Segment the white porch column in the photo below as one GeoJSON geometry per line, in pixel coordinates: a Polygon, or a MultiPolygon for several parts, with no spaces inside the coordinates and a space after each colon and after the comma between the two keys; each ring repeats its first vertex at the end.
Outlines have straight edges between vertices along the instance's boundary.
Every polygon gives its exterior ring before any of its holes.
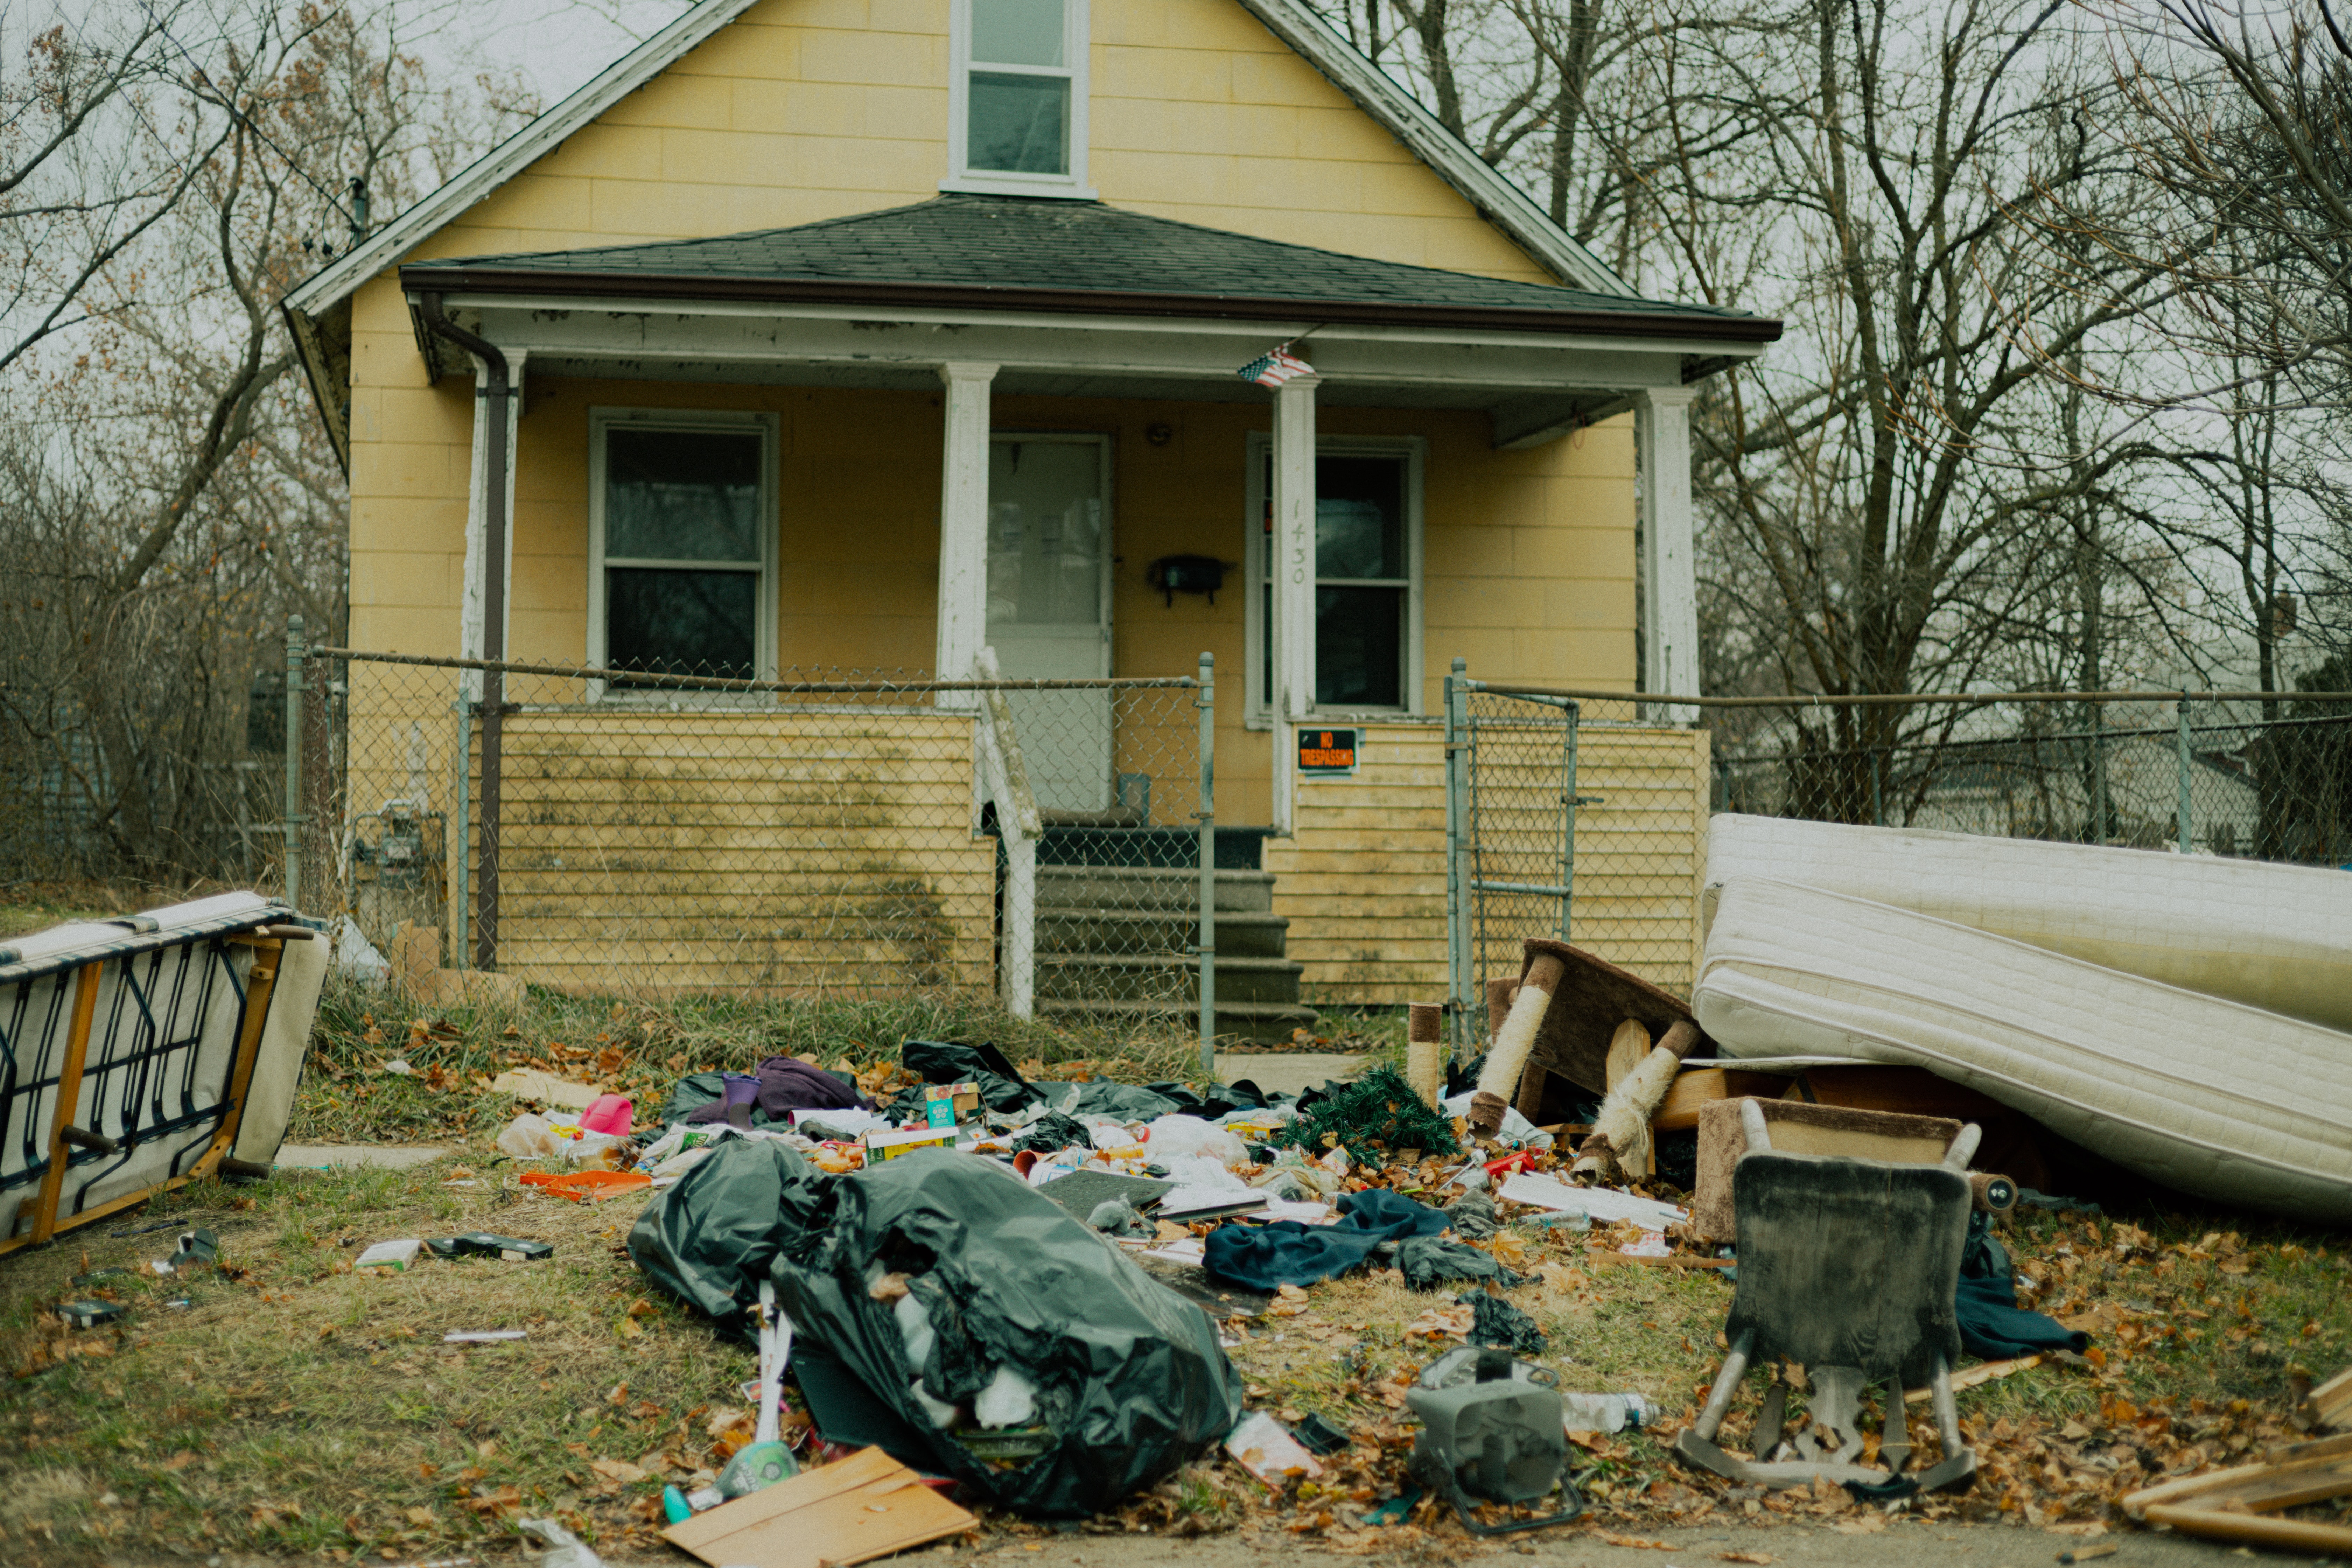
{"type": "MultiPolygon", "coordinates": [[[[984,639],[986,606],[986,540],[992,385],[996,364],[957,362],[940,366],[945,395],[935,678],[945,681],[974,679],[976,658],[984,639]]],[[[974,692],[940,693],[938,706],[970,710],[980,706],[974,692]]]]}
{"type": "MultiPolygon", "coordinates": [[[[488,369],[475,362],[475,395],[461,614],[460,657],[480,658],[488,646],[484,608],[487,585],[488,497],[487,492],[488,432],[485,416],[488,404],[488,369]]],[[[509,392],[507,399],[506,482],[503,512],[506,527],[501,545],[506,589],[499,634],[495,642],[504,658],[514,658],[509,635],[514,597],[512,568],[515,488],[523,388],[528,351],[501,346],[509,362],[509,392]]],[[[467,694],[478,697],[479,673],[468,670],[465,677],[467,694]]]]}
{"type": "Polygon", "coordinates": [[[1277,831],[1291,832],[1297,746],[1291,724],[1303,720],[1314,708],[1314,668],[1316,547],[1316,392],[1320,377],[1304,374],[1276,388],[1273,437],[1275,532],[1272,645],[1274,677],[1275,816],[1277,831]]]}
{"type": "MultiPolygon", "coordinates": [[[[1643,690],[1678,695],[1700,695],[1700,680],[1688,410],[1695,395],[1691,387],[1651,388],[1642,394],[1636,410],[1643,574],[1643,690]]],[[[1676,706],[1665,715],[1671,722],[1688,722],[1696,710],[1676,706]]]]}

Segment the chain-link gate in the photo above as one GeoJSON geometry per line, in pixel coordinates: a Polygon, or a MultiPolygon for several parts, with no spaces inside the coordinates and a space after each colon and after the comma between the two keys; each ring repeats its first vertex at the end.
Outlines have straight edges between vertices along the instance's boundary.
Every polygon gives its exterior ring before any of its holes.
{"type": "Polygon", "coordinates": [[[1575,700],[1498,692],[1462,673],[1460,661],[1446,683],[1449,971],[1458,1038],[1468,1039],[1482,1026],[1484,980],[1518,973],[1524,939],[1541,935],[1570,940],[1575,891],[1577,784],[1580,707],[1575,700]]]}

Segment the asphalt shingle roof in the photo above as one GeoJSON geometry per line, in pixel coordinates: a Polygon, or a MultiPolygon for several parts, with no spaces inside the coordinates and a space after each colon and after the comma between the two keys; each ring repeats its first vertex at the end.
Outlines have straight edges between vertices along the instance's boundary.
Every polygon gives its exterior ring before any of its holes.
{"type": "Polygon", "coordinates": [[[458,288],[490,276],[698,281],[709,285],[804,282],[1167,297],[1209,302],[1229,300],[1412,310],[1531,311],[1687,320],[1701,331],[1713,321],[1749,337],[1776,325],[1735,310],[1612,296],[1365,258],[1121,210],[1101,203],[949,194],[916,205],[796,226],[706,238],[553,252],[444,259],[409,264],[403,273],[425,287],[431,273],[466,274],[458,288]]]}

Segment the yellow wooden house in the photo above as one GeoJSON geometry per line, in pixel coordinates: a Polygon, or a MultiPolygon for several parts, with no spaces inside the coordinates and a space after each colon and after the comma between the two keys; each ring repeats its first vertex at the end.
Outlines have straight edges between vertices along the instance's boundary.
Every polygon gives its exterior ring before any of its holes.
{"type": "MultiPolygon", "coordinates": [[[[1480,678],[1616,691],[1696,689],[1686,412],[1697,381],[1772,342],[1780,323],[1729,310],[1643,300],[1297,0],[704,0],[479,163],[354,246],[290,295],[287,314],[352,489],[350,645],[361,649],[767,678],[801,669],[925,670],[969,680],[988,648],[1007,677],[1190,676],[1206,651],[1219,672],[1217,818],[1267,889],[1280,979],[1234,985],[1234,1033],[1286,1028],[1309,1003],[1402,1003],[1446,987],[1440,683],[1455,658],[1480,678]],[[1297,735],[1341,724],[1361,736],[1352,775],[1302,776],[1297,735]]],[[[1632,725],[1584,736],[1585,777],[1643,776],[1645,881],[1614,926],[1601,880],[1578,933],[1673,984],[1686,982],[1706,784],[1702,734],[1632,725]]],[[[484,949],[455,898],[451,950],[557,984],[596,984],[558,927],[596,919],[594,886],[564,879],[597,849],[594,824],[532,862],[515,815],[499,946],[484,949]]],[[[940,797],[957,832],[901,868],[935,893],[927,974],[982,982],[998,963],[983,823],[957,795],[988,785],[974,760],[940,797]]],[[[721,730],[785,751],[805,739],[808,706],[610,702],[593,712],[614,752],[646,759],[721,730]]],[[[1121,806],[1121,739],[1108,722],[1055,742],[1037,804],[1078,814],[1121,806]]],[[[704,984],[791,984],[792,963],[719,951],[705,926],[637,929],[633,950],[704,984]]],[[[897,722],[945,726],[945,752],[974,756],[972,699],[946,692],[897,722]]],[[[725,878],[684,887],[655,857],[637,869],[724,910],[725,878]]],[[[356,757],[372,702],[355,666],[348,717],[356,757]]],[[[1607,788],[1581,843],[1607,844],[1607,788]]],[[[528,751],[527,711],[502,743],[528,751]]]]}

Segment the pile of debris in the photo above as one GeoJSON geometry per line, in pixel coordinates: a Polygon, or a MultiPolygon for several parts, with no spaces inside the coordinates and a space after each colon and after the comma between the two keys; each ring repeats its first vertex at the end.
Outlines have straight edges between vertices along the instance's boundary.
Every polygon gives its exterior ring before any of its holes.
{"type": "Polygon", "coordinates": [[[842,1487],[928,1495],[865,1555],[998,1521],[1102,1517],[1142,1527],[1201,1528],[1176,1496],[1217,1449],[1247,1479],[1226,1510],[1344,1544],[1400,1543],[1443,1526],[1489,1534],[1583,1519],[1627,1527],[1725,1507],[1748,1517],[2013,1515],[2099,1526],[2145,1481],[2204,1454],[2102,1461],[2098,1436],[1959,1423],[1952,1393],[2041,1361],[2100,1380],[2105,1356],[2081,1327],[2031,1310],[2055,1269],[2021,1281],[1995,1228],[2021,1202],[2021,1183],[1969,1167],[1988,1139],[1960,1119],[1692,1091],[1706,1039],[1675,1001],[1569,947],[1531,942],[1523,983],[1497,989],[1489,1052],[1433,1085],[1423,1051],[1402,1076],[1388,1068],[1295,1097],[1234,1085],[1049,1080],[983,1044],[908,1040],[898,1063],[864,1069],[776,1057],[751,1074],[689,1074],[646,1125],[609,1100],[518,1118],[503,1141],[515,1153],[571,1167],[539,1182],[652,1193],[628,1248],[651,1280],[763,1350],[743,1413],[715,1434],[710,1469],[667,1489],[668,1539],[713,1563],[785,1563],[842,1487]],[[1570,1385],[1553,1309],[1610,1268],[1667,1271],[1726,1283],[1723,1354],[1690,1406],[1570,1385]],[[1272,1345],[1355,1330],[1349,1402],[1309,1413],[1261,1366],[1272,1345]],[[1420,1296],[1400,1317],[1403,1363],[1366,1352],[1365,1324],[1318,1321],[1319,1293],[1360,1281],[1420,1296]],[[1601,1092],[1572,1100],[1579,1120],[1543,1121],[1560,1071],[1587,1064],[1601,1092]],[[1626,1445],[1680,1457],[1681,1475],[1625,1488],[1626,1445]],[[1478,1087],[1511,1051],[1521,1056],[1513,1098],[1478,1087]]]}

